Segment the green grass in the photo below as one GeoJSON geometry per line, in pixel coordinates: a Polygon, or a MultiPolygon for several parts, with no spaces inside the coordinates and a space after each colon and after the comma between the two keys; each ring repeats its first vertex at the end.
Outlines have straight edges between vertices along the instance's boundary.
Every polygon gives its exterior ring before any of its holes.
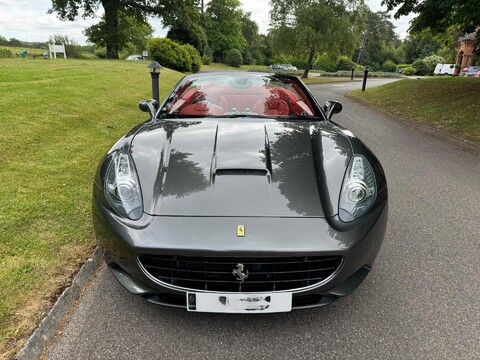
{"type": "Polygon", "coordinates": [[[31,55],[33,54],[41,56],[46,50],[46,46],[45,49],[32,48],[14,47],[0,46],[0,48],[3,48],[11,51],[14,55],[14,57],[16,53],[18,57],[23,50],[27,50],[27,54],[31,55]]]}
{"type": "Polygon", "coordinates": [[[480,144],[480,103],[478,95],[480,94],[480,79],[474,78],[445,77],[437,78],[424,78],[420,80],[404,80],[395,82],[382,86],[368,89],[363,93],[357,89],[350,94],[355,98],[377,106],[389,112],[447,132],[463,139],[480,144]]]}
{"type": "MultiPolygon", "coordinates": [[[[0,59],[0,123],[2,129],[0,133],[0,196],[2,208],[0,215],[0,358],[13,356],[48,309],[54,297],[66,284],[68,280],[90,254],[95,244],[91,221],[91,190],[94,173],[101,157],[117,139],[135,125],[147,119],[147,115],[138,110],[138,101],[151,96],[151,80],[145,62],[86,60],[36,60],[20,59],[0,59]]],[[[161,94],[165,95],[183,74],[163,68],[161,76],[161,94]]]]}

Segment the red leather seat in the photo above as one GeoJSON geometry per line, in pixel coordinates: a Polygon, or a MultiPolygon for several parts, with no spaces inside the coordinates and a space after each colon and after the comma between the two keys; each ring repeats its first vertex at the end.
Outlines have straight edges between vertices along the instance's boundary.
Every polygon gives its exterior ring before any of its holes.
{"type": "Polygon", "coordinates": [[[289,116],[289,108],[288,104],[284,101],[280,99],[276,98],[269,98],[269,99],[257,101],[254,107],[253,112],[269,116],[289,116]]]}
{"type": "Polygon", "coordinates": [[[193,104],[188,105],[181,109],[180,114],[189,116],[200,115],[222,115],[226,112],[221,106],[213,104],[208,103],[203,101],[198,102],[193,104]]]}

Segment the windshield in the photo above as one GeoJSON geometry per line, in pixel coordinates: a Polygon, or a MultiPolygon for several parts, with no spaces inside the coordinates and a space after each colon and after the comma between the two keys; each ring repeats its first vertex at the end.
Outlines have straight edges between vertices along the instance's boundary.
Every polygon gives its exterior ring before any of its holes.
{"type": "Polygon", "coordinates": [[[279,76],[260,74],[228,74],[220,74],[204,75],[197,77],[188,77],[180,84],[176,93],[171,100],[167,102],[162,110],[169,117],[216,116],[226,117],[261,116],[280,118],[286,118],[314,116],[315,112],[311,103],[297,82],[291,79],[279,76]]]}

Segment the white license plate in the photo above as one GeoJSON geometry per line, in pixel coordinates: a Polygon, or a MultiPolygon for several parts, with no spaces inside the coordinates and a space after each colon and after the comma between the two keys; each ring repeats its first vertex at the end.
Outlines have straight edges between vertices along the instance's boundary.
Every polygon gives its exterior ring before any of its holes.
{"type": "Polygon", "coordinates": [[[223,294],[215,293],[187,293],[187,307],[188,311],[219,313],[264,313],[287,312],[292,310],[292,293],[284,292],[286,293],[227,293],[223,294]]]}

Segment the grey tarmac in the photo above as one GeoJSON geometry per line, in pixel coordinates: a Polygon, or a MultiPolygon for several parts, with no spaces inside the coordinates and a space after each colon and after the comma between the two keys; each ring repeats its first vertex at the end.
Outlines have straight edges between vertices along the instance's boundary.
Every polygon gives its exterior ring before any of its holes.
{"type": "MultiPolygon", "coordinates": [[[[310,85],[311,91],[323,102],[329,99],[340,100],[345,111],[333,117],[335,121],[356,133],[378,156],[386,171],[390,197],[388,230],[383,246],[373,269],[367,278],[353,294],[325,307],[280,314],[248,315],[232,315],[189,313],[185,310],[156,306],[128,293],[104,267],[99,271],[97,279],[85,293],[61,331],[45,353],[47,359],[317,359],[480,359],[480,201],[480,164],[478,156],[393,118],[343,97],[345,92],[362,84],[355,83],[310,85]]],[[[368,87],[386,81],[369,79],[368,87]]]]}

